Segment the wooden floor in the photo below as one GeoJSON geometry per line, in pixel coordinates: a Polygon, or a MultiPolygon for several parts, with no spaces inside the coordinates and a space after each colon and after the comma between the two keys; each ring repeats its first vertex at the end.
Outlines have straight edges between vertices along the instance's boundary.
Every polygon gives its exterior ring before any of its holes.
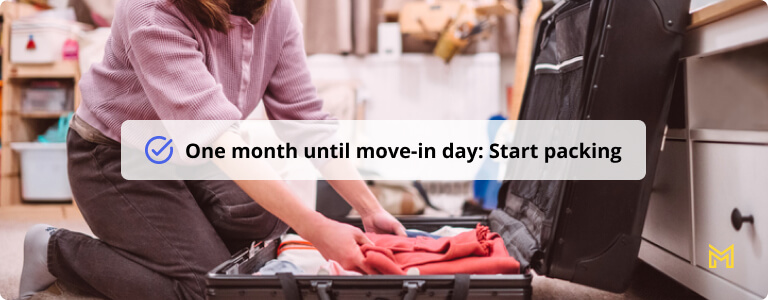
{"type": "Polygon", "coordinates": [[[18,205],[4,206],[0,207],[0,219],[5,220],[32,221],[39,221],[41,222],[55,220],[82,220],[82,216],[76,205],[67,203],[65,204],[38,203],[32,204],[27,203],[18,205]]]}

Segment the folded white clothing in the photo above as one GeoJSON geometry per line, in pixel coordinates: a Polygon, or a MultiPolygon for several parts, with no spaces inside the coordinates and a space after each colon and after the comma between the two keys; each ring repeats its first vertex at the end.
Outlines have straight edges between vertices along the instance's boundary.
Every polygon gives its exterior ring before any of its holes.
{"type": "Polygon", "coordinates": [[[345,270],[339,263],[333,260],[328,260],[328,262],[319,268],[317,275],[324,275],[347,276],[361,276],[362,274],[358,272],[345,270]]]}
{"type": "Polygon", "coordinates": [[[269,261],[257,272],[253,275],[274,275],[278,273],[291,273],[295,275],[304,274],[304,271],[297,266],[291,262],[287,261],[283,261],[275,259],[269,261]]]}
{"type": "Polygon", "coordinates": [[[447,226],[443,226],[443,227],[431,233],[433,235],[443,237],[453,237],[461,233],[473,230],[475,228],[464,228],[447,226]]]}
{"type": "Polygon", "coordinates": [[[287,261],[292,263],[299,268],[304,271],[304,274],[317,274],[321,267],[328,262],[316,248],[312,244],[295,234],[286,234],[282,237],[282,241],[278,249],[278,254],[277,259],[283,261],[287,261]]]}

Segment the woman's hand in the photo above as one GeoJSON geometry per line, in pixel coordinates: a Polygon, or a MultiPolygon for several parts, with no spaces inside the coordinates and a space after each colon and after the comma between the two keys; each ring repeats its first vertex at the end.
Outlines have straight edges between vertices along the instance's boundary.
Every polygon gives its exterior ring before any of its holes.
{"type": "MultiPolygon", "coordinates": [[[[366,232],[385,234],[393,234],[401,236],[406,236],[405,229],[402,224],[389,213],[383,209],[376,198],[363,180],[329,180],[328,182],[347,202],[351,204],[360,215],[366,232]]],[[[357,172],[356,169],[350,167],[346,161],[338,161],[335,166],[342,168],[352,168],[346,172],[357,172]]],[[[333,159],[331,162],[337,161],[333,159]]]]}
{"type": "Polygon", "coordinates": [[[297,230],[298,234],[313,244],[326,259],[333,260],[339,263],[344,269],[349,270],[361,271],[367,274],[376,274],[372,269],[366,266],[363,262],[364,258],[360,249],[360,245],[372,243],[359,228],[328,219],[323,217],[322,219],[305,223],[301,231],[297,230]]]}
{"type": "Polygon", "coordinates": [[[405,227],[395,218],[389,213],[383,209],[381,209],[369,214],[361,216],[365,230],[368,232],[383,234],[393,234],[401,236],[406,236],[405,227]]]}

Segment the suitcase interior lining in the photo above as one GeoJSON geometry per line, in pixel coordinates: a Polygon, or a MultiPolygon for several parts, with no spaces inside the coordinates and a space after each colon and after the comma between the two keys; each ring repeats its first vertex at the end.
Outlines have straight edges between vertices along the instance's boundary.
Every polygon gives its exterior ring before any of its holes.
{"type": "MultiPolygon", "coordinates": [[[[581,4],[573,3],[559,7],[558,11],[551,13],[550,21],[546,20],[541,23],[540,41],[534,73],[525,98],[537,100],[526,102],[520,116],[520,120],[578,120],[583,107],[583,81],[587,35],[590,19],[590,2],[581,4]],[[540,67],[549,65],[559,66],[555,69],[540,67]]],[[[558,212],[565,181],[529,181],[511,181],[506,188],[502,187],[498,209],[491,214],[491,229],[501,234],[505,241],[508,251],[521,262],[521,268],[532,268],[537,269],[541,266],[544,253],[551,242],[553,225],[558,212]]],[[[530,131],[520,130],[516,134],[522,135],[530,131]]]]}

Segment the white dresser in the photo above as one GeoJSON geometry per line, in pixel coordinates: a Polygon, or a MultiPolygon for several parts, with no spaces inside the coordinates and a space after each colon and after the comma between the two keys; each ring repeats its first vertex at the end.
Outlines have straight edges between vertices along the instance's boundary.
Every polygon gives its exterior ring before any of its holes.
{"type": "Polygon", "coordinates": [[[663,151],[660,160],[644,230],[640,258],[706,298],[715,299],[764,299],[768,293],[768,5],[758,0],[727,0],[694,13],[694,27],[688,33],[684,50],[685,93],[677,93],[663,151]],[[732,258],[732,269],[726,261],[732,258]],[[710,251],[720,257],[710,256],[710,251]]]}

